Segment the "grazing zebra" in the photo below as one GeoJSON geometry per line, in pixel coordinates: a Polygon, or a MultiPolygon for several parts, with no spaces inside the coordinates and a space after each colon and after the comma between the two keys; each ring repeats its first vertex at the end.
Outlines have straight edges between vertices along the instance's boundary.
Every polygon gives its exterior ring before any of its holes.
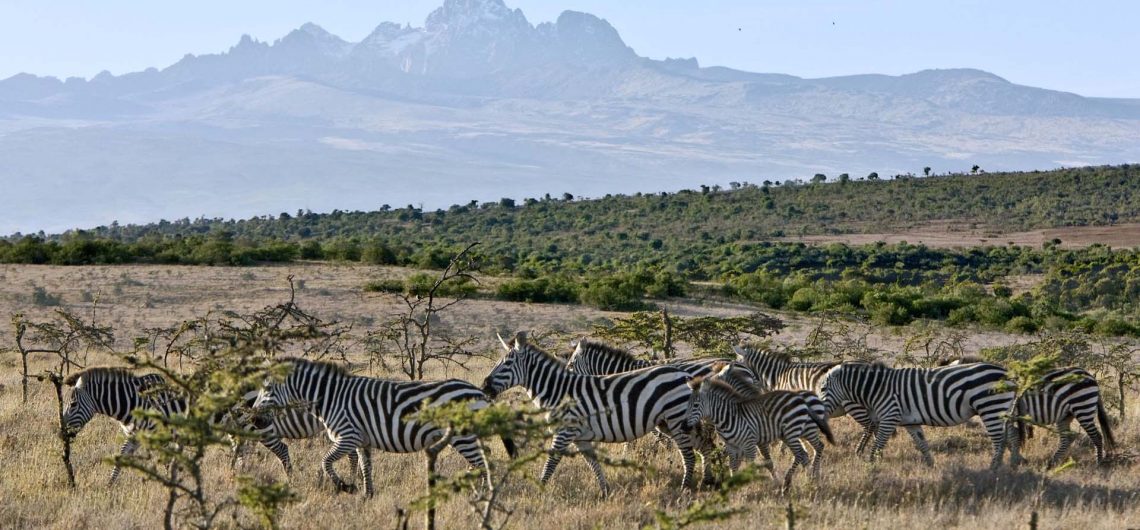
{"type": "MultiPolygon", "coordinates": [[[[74,388],[63,417],[63,423],[68,436],[75,437],[96,414],[102,414],[117,420],[126,438],[118,454],[125,456],[132,455],[139,445],[134,433],[142,430],[154,429],[154,421],[147,418],[136,418],[132,412],[138,409],[153,410],[165,415],[186,413],[187,402],[172,391],[163,390],[167,381],[159,374],[136,375],[125,368],[95,367],[72,374],[63,383],[74,388]]],[[[109,483],[115,483],[122,469],[116,463],[110,474],[109,483]]]]}
{"type": "MultiPolygon", "coordinates": [[[[297,358],[280,358],[281,362],[291,367],[289,373],[281,382],[269,384],[254,406],[255,410],[293,403],[306,403],[309,409],[326,427],[335,444],[324,456],[322,464],[324,471],[339,491],[356,492],[356,487],[346,483],[336,474],[332,464],[350,453],[356,451],[367,497],[373,494],[370,449],[374,447],[389,452],[405,453],[425,450],[448,434],[444,428],[406,417],[420,411],[425,404],[440,405],[456,401],[468,402],[471,409],[481,409],[488,405],[487,397],[477,387],[465,381],[454,379],[439,381],[391,381],[353,375],[340,365],[297,358]]],[[[453,434],[448,441],[474,468],[483,469],[490,481],[484,453],[476,436],[468,434],[453,434]]],[[[513,457],[516,451],[512,441],[504,437],[503,442],[513,457]]]]}
{"type": "Polygon", "coordinates": [[[672,366],[659,366],[607,376],[594,376],[574,373],[568,370],[564,361],[527,343],[525,334],[520,332],[515,338],[513,347],[500,340],[507,352],[485,379],[483,389],[491,397],[517,386],[524,387],[537,406],[550,412],[551,419],[561,422],[554,433],[551,450],[542,472],[541,482],[546,483],[550,479],[570,443],[575,443],[595,475],[604,496],[608,493],[608,486],[593,447],[594,442],[625,442],[640,438],[655,428],[673,440],[682,455],[684,470],[681,487],[691,486],[694,460],[693,440],[685,425],[687,408],[690,392],[686,384],[690,377],[686,372],[672,366]]]}
{"type": "MultiPolygon", "coordinates": [[[[1018,402],[1018,416],[1028,418],[1030,423],[1025,425],[1026,437],[1032,436],[1031,424],[1046,425],[1056,425],[1060,438],[1060,444],[1047,466],[1051,468],[1061,463],[1061,459],[1065,457],[1077,435],[1070,427],[1074,418],[1087,434],[1096,451],[1097,464],[1104,463],[1106,445],[1110,450],[1115,442],[1098,383],[1093,375],[1084,369],[1073,367],[1064,367],[1050,371],[1042,376],[1038,385],[1026,392],[1018,402]],[[1103,431],[1103,435],[1097,427],[1097,421],[1103,431]]],[[[976,361],[977,357],[968,356],[945,363],[952,366],[976,361]]]]}
{"type": "MultiPolygon", "coordinates": [[[[292,404],[277,410],[263,410],[248,419],[242,418],[244,427],[258,434],[259,441],[279,459],[287,476],[293,471],[288,445],[282,440],[287,439],[295,440],[316,438],[325,435],[333,439],[317,416],[307,410],[300,404],[292,404]]],[[[240,442],[235,445],[231,467],[239,466],[245,451],[246,443],[240,442]]],[[[244,408],[252,409],[263,390],[254,390],[244,396],[244,408]]],[[[349,452],[350,469],[356,469],[358,464],[356,452],[349,452]]]]}
{"type": "Polygon", "coordinates": [[[1016,428],[1008,424],[1008,415],[1015,412],[1015,392],[997,388],[1007,377],[1004,367],[986,363],[976,363],[934,368],[891,368],[881,364],[859,363],[843,363],[828,372],[821,388],[821,396],[829,410],[856,404],[864,409],[876,430],[875,443],[871,453],[872,460],[879,455],[898,426],[906,428],[927,465],[934,465],[921,425],[950,426],[964,423],[976,415],[980,416],[993,446],[992,469],[1001,465],[1007,444],[1011,451],[1011,465],[1016,465],[1020,459],[1016,428]]]}
{"type": "Polygon", "coordinates": [[[801,439],[805,440],[813,447],[814,457],[811,461],[811,476],[818,480],[822,458],[823,444],[819,436],[821,432],[831,444],[835,443],[825,415],[812,410],[808,395],[818,400],[814,393],[799,391],[780,391],[761,392],[758,387],[748,384],[729,374],[718,373],[705,377],[692,379],[689,384],[692,390],[689,406],[689,425],[694,425],[702,417],[710,419],[725,442],[731,470],[735,471],[743,460],[754,461],[758,448],[764,459],[764,465],[775,479],[775,472],[769,449],[770,444],[779,440],[794,454],[794,462],[785,475],[782,491],[787,492],[797,467],[808,467],[809,459],[801,439]]]}

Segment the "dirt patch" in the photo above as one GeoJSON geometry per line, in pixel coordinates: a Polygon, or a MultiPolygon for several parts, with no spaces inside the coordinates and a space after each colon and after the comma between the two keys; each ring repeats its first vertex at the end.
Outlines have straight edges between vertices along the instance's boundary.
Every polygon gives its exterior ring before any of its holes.
{"type": "Polygon", "coordinates": [[[1019,232],[1005,232],[995,227],[981,227],[968,222],[948,221],[938,221],[895,232],[801,236],[786,237],[780,240],[820,244],[837,242],[855,245],[870,244],[881,241],[890,244],[905,242],[912,244],[923,244],[929,247],[950,248],[981,246],[1002,246],[1010,244],[1022,246],[1040,247],[1046,242],[1059,239],[1063,248],[1081,248],[1096,244],[1128,248],[1140,246],[1140,223],[1097,226],[1062,227],[1019,232]]]}

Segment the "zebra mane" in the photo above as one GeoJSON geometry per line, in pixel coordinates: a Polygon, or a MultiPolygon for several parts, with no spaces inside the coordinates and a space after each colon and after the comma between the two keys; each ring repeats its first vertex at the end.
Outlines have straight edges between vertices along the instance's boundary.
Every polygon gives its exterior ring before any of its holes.
{"type": "Polygon", "coordinates": [[[563,368],[567,368],[567,360],[545,351],[530,343],[526,343],[516,351],[528,353],[527,354],[546,359],[556,363],[563,368]]]}
{"type": "Polygon", "coordinates": [[[769,349],[763,349],[754,345],[740,345],[733,348],[735,352],[745,358],[759,356],[771,358],[777,361],[785,363],[791,363],[795,361],[790,354],[782,351],[776,351],[769,349]]]}
{"type": "Polygon", "coordinates": [[[68,386],[74,386],[80,378],[88,378],[88,380],[129,380],[138,377],[134,372],[127,368],[119,367],[92,367],[70,375],[64,380],[64,384],[68,386]]]}
{"type": "Polygon", "coordinates": [[[579,342],[578,347],[584,355],[588,354],[599,355],[606,357],[616,357],[624,360],[636,362],[643,362],[643,360],[638,358],[627,350],[623,349],[600,342],[584,339],[579,342]]]}
{"type": "Polygon", "coordinates": [[[341,376],[350,377],[353,375],[347,368],[342,365],[328,361],[318,361],[297,357],[287,356],[276,359],[281,363],[293,365],[294,369],[300,366],[304,366],[310,369],[326,373],[330,373],[341,376]]]}
{"type": "Polygon", "coordinates": [[[726,374],[722,376],[708,377],[703,380],[703,384],[707,386],[709,390],[723,396],[736,403],[743,405],[755,403],[763,397],[764,393],[758,389],[735,376],[726,374]]]}

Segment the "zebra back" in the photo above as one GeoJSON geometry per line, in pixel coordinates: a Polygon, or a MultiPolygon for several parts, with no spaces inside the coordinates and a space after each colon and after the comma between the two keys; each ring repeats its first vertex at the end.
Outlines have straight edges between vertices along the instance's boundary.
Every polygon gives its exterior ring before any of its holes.
{"type": "Polygon", "coordinates": [[[737,360],[749,368],[759,380],[765,383],[769,388],[785,390],[809,390],[819,393],[827,372],[841,363],[835,361],[819,362],[797,362],[785,353],[768,351],[749,346],[734,346],[734,350],[737,355],[737,360]]]}
{"type": "Polygon", "coordinates": [[[590,375],[605,375],[629,371],[648,367],[654,364],[650,361],[638,358],[625,350],[601,343],[582,339],[577,345],[567,362],[567,369],[578,373],[590,375]]]}

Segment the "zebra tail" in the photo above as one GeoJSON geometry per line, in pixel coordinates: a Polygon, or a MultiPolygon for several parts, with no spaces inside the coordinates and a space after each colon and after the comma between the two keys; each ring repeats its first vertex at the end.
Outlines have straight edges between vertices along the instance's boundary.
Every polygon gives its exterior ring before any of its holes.
{"type": "Polygon", "coordinates": [[[813,421],[824,435],[827,441],[832,445],[837,445],[829,426],[828,418],[821,417],[809,408],[808,413],[813,421]]]}
{"type": "Polygon", "coordinates": [[[501,436],[502,443],[510,458],[517,458],[518,454],[518,449],[512,438],[508,436],[501,436]]]}
{"type": "Polygon", "coordinates": [[[1106,448],[1112,449],[1116,444],[1110,423],[1108,415],[1102,401],[1098,400],[1097,407],[1097,411],[1098,421],[1103,432],[1106,448]]]}

